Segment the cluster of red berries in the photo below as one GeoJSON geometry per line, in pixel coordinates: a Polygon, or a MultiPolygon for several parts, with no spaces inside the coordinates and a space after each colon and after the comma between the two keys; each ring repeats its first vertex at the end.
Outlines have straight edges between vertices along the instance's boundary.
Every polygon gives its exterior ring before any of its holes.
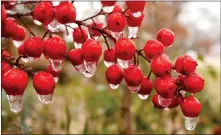
{"type": "MultiPolygon", "coordinates": [[[[200,75],[195,72],[197,64],[195,60],[188,55],[180,56],[177,58],[174,65],[172,63],[164,52],[164,48],[172,46],[174,42],[174,34],[171,30],[164,28],[158,32],[155,39],[148,40],[142,50],[137,50],[135,45],[132,39],[123,37],[115,37],[114,33],[122,32],[126,26],[136,28],[140,26],[144,17],[143,11],[145,6],[145,1],[138,2],[136,1],[125,1],[128,9],[125,13],[122,7],[114,1],[101,1],[104,12],[108,13],[107,24],[107,33],[112,35],[116,42],[114,47],[108,49],[104,51],[104,62],[107,67],[106,74],[106,79],[112,89],[117,89],[122,80],[124,79],[130,91],[138,94],[141,99],[147,99],[151,93],[153,88],[158,92],[152,98],[153,106],[160,109],[167,109],[176,107],[180,105],[184,116],[188,118],[195,118],[199,115],[201,108],[201,103],[192,95],[203,90],[204,84],[204,80],[200,75]],[[151,71],[148,77],[144,75],[135,58],[136,54],[138,58],[141,55],[150,63],[151,71]],[[173,69],[179,74],[176,78],[171,75],[173,69]],[[156,77],[154,83],[150,78],[152,72],[156,77]],[[186,96],[185,92],[191,93],[191,96],[186,96]],[[143,50],[145,55],[141,54],[143,50]]],[[[92,32],[94,37],[98,37],[102,34],[103,23],[94,21],[92,24],[85,26],[89,29],[79,27],[74,29],[73,34],[73,38],[75,43],[75,48],[71,50],[67,53],[67,49],[65,41],[57,35],[52,35],[46,39],[35,36],[30,37],[21,44],[18,48],[18,52],[23,58],[27,58],[31,61],[38,60],[42,54],[50,61],[46,71],[40,71],[33,74],[33,85],[41,101],[47,104],[52,98],[55,86],[60,74],[63,60],[66,58],[70,61],[76,70],[87,77],[92,77],[96,70],[97,65],[102,53],[102,45],[97,39],[89,36],[92,32]]],[[[76,23],[76,11],[74,5],[69,2],[60,2],[58,6],[53,6],[51,2],[40,2],[35,8],[32,13],[33,19],[39,21],[45,26],[49,24],[55,19],[61,24],[76,23]]],[[[28,74],[23,70],[18,67],[13,67],[7,62],[11,60],[11,56],[8,52],[4,51],[2,53],[4,59],[2,62],[2,85],[7,95],[23,95],[28,83],[28,74]]],[[[7,38],[11,37],[15,40],[24,40],[26,34],[25,29],[17,24],[16,20],[7,16],[4,6],[1,7],[2,15],[2,29],[3,37],[7,38]]],[[[128,37],[134,38],[134,35],[128,37]]]]}

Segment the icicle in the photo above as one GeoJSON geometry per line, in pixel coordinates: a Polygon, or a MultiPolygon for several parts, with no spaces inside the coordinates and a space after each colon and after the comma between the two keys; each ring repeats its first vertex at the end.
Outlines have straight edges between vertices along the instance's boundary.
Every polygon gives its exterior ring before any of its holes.
{"type": "Polygon", "coordinates": [[[21,111],[23,107],[23,95],[7,95],[7,98],[9,102],[10,108],[11,111],[15,113],[17,113],[21,111]]]}
{"type": "Polygon", "coordinates": [[[194,130],[196,126],[197,118],[199,117],[186,117],[185,115],[184,119],[185,117],[185,126],[187,130],[194,130]]]}
{"type": "Polygon", "coordinates": [[[106,67],[109,67],[115,64],[115,62],[108,62],[104,60],[104,63],[106,67]]]}
{"type": "Polygon", "coordinates": [[[55,18],[51,23],[47,25],[47,28],[52,32],[59,32],[60,30],[61,25],[62,26],[55,18]]]}
{"type": "Polygon", "coordinates": [[[143,100],[147,99],[149,96],[149,94],[146,95],[138,94],[139,98],[143,100]]]}
{"type": "Polygon", "coordinates": [[[129,60],[122,60],[118,58],[117,59],[118,64],[121,68],[125,69],[129,67],[129,66],[133,64],[133,59],[129,60]]]}
{"type": "Polygon", "coordinates": [[[53,59],[49,58],[49,60],[52,66],[52,69],[56,72],[60,71],[62,68],[62,66],[63,60],[59,59],[53,59]]]}
{"type": "Polygon", "coordinates": [[[93,76],[96,71],[97,65],[97,63],[95,62],[88,62],[84,61],[85,67],[86,67],[86,71],[83,73],[85,77],[89,78],[93,76]]]}
{"type": "Polygon", "coordinates": [[[25,41],[21,40],[23,41],[12,40],[13,43],[16,48],[17,48],[25,41]]]}
{"type": "Polygon", "coordinates": [[[129,33],[128,38],[136,38],[137,37],[138,27],[132,27],[128,26],[129,33]]]}
{"type": "Polygon", "coordinates": [[[37,25],[42,25],[42,23],[37,20],[32,21],[37,25]]]}
{"type": "Polygon", "coordinates": [[[52,92],[51,94],[45,95],[39,95],[38,93],[38,97],[41,102],[45,104],[47,104],[51,103],[53,95],[52,92]]]}
{"type": "Polygon", "coordinates": [[[77,48],[81,48],[82,47],[82,43],[80,43],[74,42],[74,47],[77,48]]]}
{"type": "Polygon", "coordinates": [[[129,90],[134,93],[137,93],[140,89],[141,85],[137,86],[128,86],[129,90]]]}
{"type": "Polygon", "coordinates": [[[115,6],[115,5],[111,6],[105,6],[103,7],[103,11],[107,13],[111,13],[113,10],[115,6]]]}
{"type": "Polygon", "coordinates": [[[172,98],[164,98],[159,95],[158,96],[158,102],[161,106],[166,107],[168,107],[171,103],[172,102],[172,98]]]}
{"type": "Polygon", "coordinates": [[[120,84],[116,84],[115,86],[115,84],[111,84],[109,83],[110,88],[113,89],[117,89],[118,88],[120,84]]]}

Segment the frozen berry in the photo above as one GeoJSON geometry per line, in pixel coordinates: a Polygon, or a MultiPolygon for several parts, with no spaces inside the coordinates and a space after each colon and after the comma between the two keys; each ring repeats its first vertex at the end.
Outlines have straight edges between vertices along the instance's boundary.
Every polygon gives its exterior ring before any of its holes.
{"type": "Polygon", "coordinates": [[[77,27],[79,28],[75,28],[73,32],[73,41],[77,43],[82,43],[88,39],[88,33],[86,29],[81,28],[77,27]]]}
{"type": "Polygon", "coordinates": [[[164,109],[164,107],[160,105],[158,101],[158,96],[160,96],[156,93],[152,98],[152,102],[155,108],[162,109],[164,109]]]}
{"type": "Polygon", "coordinates": [[[154,74],[159,77],[159,76],[163,76],[171,72],[172,68],[172,64],[167,55],[163,54],[155,58],[151,61],[151,69],[154,74]]]}
{"type": "Polygon", "coordinates": [[[198,74],[195,72],[193,73],[192,73],[188,75],[184,78],[184,82],[185,90],[188,92],[192,93],[196,93],[202,91],[204,87],[204,82],[205,82],[203,78],[198,74]]]}
{"type": "Polygon", "coordinates": [[[161,42],[166,47],[168,47],[172,45],[174,41],[174,34],[171,30],[164,28],[160,30],[157,34],[157,40],[161,42]]]}
{"type": "Polygon", "coordinates": [[[119,32],[123,31],[124,28],[126,24],[126,20],[125,16],[120,13],[116,12],[117,13],[113,13],[108,17],[107,22],[109,31],[110,30],[114,32],[119,32]]]}
{"type": "Polygon", "coordinates": [[[113,48],[109,50],[108,49],[104,51],[104,61],[109,62],[116,62],[115,52],[115,48],[113,48]]]}
{"type": "Polygon", "coordinates": [[[148,57],[150,59],[156,58],[157,57],[163,54],[164,50],[164,47],[162,43],[156,40],[148,40],[145,45],[144,50],[144,52],[147,58],[148,57]]]}
{"type": "MultiPolygon", "coordinates": [[[[100,30],[103,26],[103,23],[96,21],[94,22],[93,22],[89,25],[92,27],[99,28],[100,30]]],[[[92,29],[92,33],[94,37],[99,37],[101,34],[98,30],[92,29]]]]}
{"type": "Polygon", "coordinates": [[[128,8],[129,8],[132,13],[141,12],[143,12],[146,2],[147,1],[126,1],[126,4],[128,8]]]}
{"type": "Polygon", "coordinates": [[[61,70],[57,71],[54,71],[51,64],[50,63],[47,67],[46,71],[52,75],[54,77],[59,77],[61,72],[61,70]]]}
{"type": "Polygon", "coordinates": [[[136,93],[143,95],[149,95],[151,92],[153,88],[153,84],[152,80],[151,80],[147,77],[144,76],[142,80],[141,87],[139,91],[136,93]]]}
{"type": "Polygon", "coordinates": [[[2,77],[2,86],[5,91],[7,95],[22,95],[24,92],[27,86],[28,82],[28,77],[27,73],[22,70],[16,68],[12,68],[12,69],[5,73],[2,77]]]}
{"type": "Polygon", "coordinates": [[[136,51],[135,45],[133,41],[127,38],[119,38],[121,39],[117,40],[115,47],[116,55],[117,58],[124,60],[131,60],[133,57],[136,51]]]}
{"type": "Polygon", "coordinates": [[[125,10],[124,9],[120,4],[115,4],[115,6],[112,12],[112,13],[119,12],[117,13],[121,13],[125,10]]]}
{"type": "Polygon", "coordinates": [[[19,25],[18,26],[16,32],[12,35],[12,39],[17,41],[21,41],[25,39],[26,33],[26,31],[24,27],[19,25]]]}
{"type": "Polygon", "coordinates": [[[57,21],[63,24],[71,23],[75,22],[76,18],[76,10],[73,4],[68,2],[62,2],[57,6],[55,8],[55,17],[57,21]]]}
{"type": "Polygon", "coordinates": [[[44,53],[45,55],[52,59],[60,59],[64,58],[65,54],[66,56],[66,51],[67,49],[65,41],[63,39],[56,35],[52,35],[54,36],[48,38],[48,39],[44,41],[45,48],[44,53]]]}
{"type": "Polygon", "coordinates": [[[122,81],[123,77],[123,73],[122,69],[117,65],[115,64],[107,68],[106,72],[105,76],[106,75],[107,82],[110,84],[114,84],[115,85],[120,84],[121,80],[122,81]]]}
{"type": "Polygon", "coordinates": [[[9,65],[6,61],[2,61],[1,64],[1,70],[2,68],[1,72],[3,76],[4,74],[5,73],[7,72],[12,68],[10,64],[9,65]]]}
{"type": "Polygon", "coordinates": [[[142,12],[141,16],[137,17],[134,17],[129,9],[126,14],[127,14],[126,19],[127,19],[127,23],[129,27],[140,27],[141,24],[144,18],[144,14],[142,12]]]}
{"type": "Polygon", "coordinates": [[[173,96],[172,99],[171,104],[167,107],[170,108],[174,108],[178,106],[181,102],[181,97],[173,96]]]}
{"type": "Polygon", "coordinates": [[[142,71],[139,67],[131,65],[132,66],[130,66],[126,69],[124,71],[124,78],[128,86],[137,86],[141,85],[143,79],[143,75],[142,71]]]}
{"type": "Polygon", "coordinates": [[[52,94],[54,91],[55,86],[55,82],[53,77],[50,73],[42,71],[38,71],[40,72],[35,73],[33,77],[33,85],[36,91],[39,95],[45,95],[52,94]]]}
{"type": "Polygon", "coordinates": [[[44,45],[42,39],[38,37],[31,37],[27,39],[24,43],[24,50],[26,54],[30,57],[40,57],[44,50],[44,45]]]}
{"type": "Polygon", "coordinates": [[[16,26],[18,25],[16,20],[13,18],[7,17],[9,18],[6,18],[4,25],[4,27],[2,29],[2,35],[7,38],[11,37],[14,33],[16,33],[18,27],[16,26]]]}
{"type": "Polygon", "coordinates": [[[196,117],[198,116],[200,112],[202,107],[199,101],[193,96],[189,96],[189,97],[184,98],[184,100],[180,103],[181,109],[184,115],[184,116],[189,117],[196,117]]]}
{"type": "Polygon", "coordinates": [[[68,60],[73,64],[71,65],[76,66],[82,64],[83,62],[82,50],[80,49],[71,49],[73,50],[69,51],[68,56],[68,60]]]}

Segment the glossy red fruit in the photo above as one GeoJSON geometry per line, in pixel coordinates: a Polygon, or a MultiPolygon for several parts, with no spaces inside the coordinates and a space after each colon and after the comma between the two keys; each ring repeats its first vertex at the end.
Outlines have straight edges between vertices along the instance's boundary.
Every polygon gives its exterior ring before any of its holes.
{"type": "Polygon", "coordinates": [[[154,87],[155,87],[156,91],[161,97],[166,98],[171,98],[174,94],[176,90],[176,86],[175,81],[170,75],[166,75],[166,76],[159,78],[156,79],[154,87]]]}
{"type": "Polygon", "coordinates": [[[54,9],[52,3],[48,2],[40,2],[35,8],[33,12],[33,19],[36,20],[37,20],[43,24],[46,25],[50,24],[53,21],[54,17],[54,9]]]}
{"type": "Polygon", "coordinates": [[[23,55],[23,56],[27,55],[25,52],[24,47],[24,43],[22,44],[18,47],[18,53],[19,55],[23,55]]]}
{"type": "Polygon", "coordinates": [[[174,108],[178,106],[179,106],[179,105],[181,102],[182,101],[180,97],[174,96],[172,98],[171,104],[167,107],[170,108],[174,108]]]}
{"type": "Polygon", "coordinates": [[[204,87],[204,83],[205,81],[200,75],[195,72],[193,73],[192,73],[188,75],[184,78],[184,81],[185,91],[192,93],[196,93],[202,91],[204,87]]]}
{"type": "Polygon", "coordinates": [[[123,60],[131,60],[133,57],[136,51],[135,45],[133,41],[127,38],[121,38],[119,39],[118,39],[115,45],[116,57],[123,60]]]}
{"type": "Polygon", "coordinates": [[[154,74],[159,77],[162,76],[163,76],[171,72],[172,68],[172,64],[167,55],[163,54],[155,58],[151,61],[151,69],[154,74]]]}
{"type": "Polygon", "coordinates": [[[164,107],[159,104],[158,99],[158,94],[156,93],[152,98],[152,102],[155,108],[162,109],[164,109],[164,107]]]}
{"type": "Polygon", "coordinates": [[[63,24],[70,23],[71,23],[75,22],[76,18],[76,10],[73,4],[69,2],[62,2],[57,6],[55,8],[55,17],[57,21],[63,24]]]}
{"type": "Polygon", "coordinates": [[[202,107],[199,101],[193,96],[189,96],[189,97],[184,98],[184,100],[180,103],[181,109],[184,115],[184,116],[189,117],[196,117],[198,116],[200,112],[202,107]]]}
{"type": "Polygon", "coordinates": [[[143,12],[146,2],[147,1],[126,1],[126,4],[128,8],[129,8],[132,13],[141,12],[143,12]]]}
{"type": "Polygon", "coordinates": [[[174,65],[176,72],[186,75],[187,74],[193,73],[195,70],[197,65],[197,61],[192,58],[192,57],[188,55],[183,55],[185,56],[180,56],[176,59],[175,63],[175,67],[174,65]]]}
{"type": "Polygon", "coordinates": [[[178,75],[175,80],[176,84],[177,84],[183,87],[184,85],[184,80],[185,76],[183,75],[178,75]]]}
{"type": "Polygon", "coordinates": [[[104,61],[111,62],[116,62],[115,49],[116,48],[111,48],[109,51],[108,49],[104,51],[104,61]]]}
{"type": "MultiPolygon", "coordinates": [[[[92,27],[99,28],[100,30],[103,26],[103,23],[96,21],[94,22],[93,22],[89,25],[92,27]]],[[[95,30],[92,29],[92,32],[95,37],[99,37],[101,34],[99,31],[95,30]]]]}
{"type": "Polygon", "coordinates": [[[152,80],[148,79],[149,78],[144,76],[142,80],[141,87],[139,91],[136,93],[143,95],[149,95],[151,92],[153,88],[153,84],[152,80]]]}
{"type": "Polygon", "coordinates": [[[45,56],[47,56],[52,59],[63,59],[65,57],[67,48],[66,45],[65,41],[63,39],[56,35],[51,36],[53,37],[47,39],[47,40],[44,41],[45,48],[44,52],[45,56]]]}
{"type": "Polygon", "coordinates": [[[143,74],[141,69],[139,67],[135,66],[131,65],[133,66],[130,66],[126,69],[124,71],[124,78],[128,86],[139,86],[142,82],[143,78],[143,74]]]}
{"type": "Polygon", "coordinates": [[[123,30],[126,25],[126,17],[120,13],[116,12],[117,13],[113,13],[109,16],[107,20],[108,28],[110,30],[114,32],[119,32],[123,31],[123,30]]]}
{"type": "Polygon", "coordinates": [[[7,95],[19,95],[23,94],[27,86],[28,82],[28,77],[27,73],[22,70],[15,68],[13,68],[11,69],[2,76],[2,86],[5,91],[7,95]]]}
{"type": "Polygon", "coordinates": [[[117,1],[109,1],[101,0],[102,7],[103,6],[114,6],[116,2],[117,1]]]}
{"type": "Polygon", "coordinates": [[[121,13],[125,10],[124,9],[120,4],[115,4],[115,6],[112,12],[112,13],[119,12],[117,13],[121,13]]]}
{"type": "Polygon", "coordinates": [[[7,18],[6,18],[3,29],[2,28],[2,33],[4,37],[9,38],[10,37],[15,33],[16,33],[18,27],[16,26],[18,25],[16,20],[13,18],[9,17],[7,18]]]}
{"type": "Polygon", "coordinates": [[[59,77],[61,72],[61,70],[59,71],[54,71],[51,64],[50,63],[47,67],[46,71],[52,75],[54,77],[59,77]]]}
{"type": "Polygon", "coordinates": [[[140,27],[141,24],[144,18],[144,14],[142,12],[142,15],[138,17],[134,17],[129,9],[126,14],[127,15],[126,18],[128,26],[133,27],[140,27]]]}
{"type": "Polygon", "coordinates": [[[55,84],[56,84],[53,77],[50,73],[42,71],[40,71],[36,73],[35,74],[33,77],[33,85],[36,91],[39,95],[45,95],[52,94],[54,92],[55,84]]]}
{"type": "Polygon", "coordinates": [[[97,41],[92,39],[88,39],[83,45],[82,47],[82,51],[83,59],[88,62],[97,62],[99,59],[102,53],[102,46],[99,41],[97,41]]]}
{"type": "Polygon", "coordinates": [[[122,82],[123,76],[123,70],[117,65],[115,64],[107,68],[106,73],[105,73],[107,81],[109,84],[113,84],[115,85],[120,84],[121,80],[122,82]]]}
{"type": "Polygon", "coordinates": [[[6,20],[7,16],[7,15],[4,5],[1,5],[1,20],[2,24],[4,24],[6,20]]]}
{"type": "Polygon", "coordinates": [[[161,44],[162,42],[164,46],[167,47],[171,46],[173,44],[174,40],[175,36],[174,38],[174,34],[171,30],[164,28],[160,30],[157,34],[157,40],[161,42],[161,44]]]}
{"type": "Polygon", "coordinates": [[[71,49],[73,50],[69,51],[68,56],[68,60],[73,64],[71,65],[76,66],[82,64],[83,62],[82,50],[80,49],[71,49]]]}
{"type": "Polygon", "coordinates": [[[24,43],[24,52],[30,57],[40,57],[44,50],[44,45],[42,39],[39,37],[31,37],[27,39],[24,43]]]}
{"type": "Polygon", "coordinates": [[[5,61],[3,60],[1,63],[1,70],[2,68],[1,72],[3,76],[4,74],[5,73],[7,72],[12,68],[10,64],[9,64],[5,61]]]}
{"type": "Polygon", "coordinates": [[[19,25],[18,26],[16,32],[12,35],[12,39],[17,41],[21,41],[25,39],[26,33],[26,31],[24,27],[19,25]]]}
{"type": "Polygon", "coordinates": [[[144,48],[144,52],[147,58],[152,59],[157,57],[163,54],[164,50],[164,47],[162,43],[154,39],[152,40],[148,40],[145,45],[144,48]]]}
{"type": "Polygon", "coordinates": [[[4,59],[8,59],[8,61],[11,57],[10,53],[4,50],[3,49],[2,55],[4,59]]]}
{"type": "Polygon", "coordinates": [[[73,41],[77,43],[82,43],[88,39],[88,33],[86,29],[81,28],[81,30],[78,26],[78,28],[75,28],[73,32],[73,41]]]}

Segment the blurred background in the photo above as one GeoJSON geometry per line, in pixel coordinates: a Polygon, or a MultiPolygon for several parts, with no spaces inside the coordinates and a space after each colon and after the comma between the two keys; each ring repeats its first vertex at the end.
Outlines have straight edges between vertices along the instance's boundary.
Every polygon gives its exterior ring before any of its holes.
{"type": "MultiPolygon", "coordinates": [[[[74,70],[74,67],[65,60],[60,78],[56,86],[52,102],[51,104],[45,105],[40,102],[32,85],[32,79],[30,78],[28,86],[24,94],[24,103],[23,110],[17,114],[11,112],[9,106],[4,90],[2,90],[2,133],[50,134],[57,133],[66,134],[70,133],[87,134],[102,134],[106,133],[110,134],[125,133],[144,133],[152,134],[156,133],[165,134],[212,134],[220,125],[220,28],[220,2],[147,2],[144,12],[145,16],[144,20],[138,32],[139,39],[134,40],[137,48],[139,49],[143,48],[147,40],[155,38],[158,31],[162,28],[170,28],[175,34],[175,42],[173,46],[166,49],[166,53],[173,62],[178,55],[188,54],[197,59],[198,63],[197,72],[201,74],[206,81],[205,86],[203,91],[194,95],[201,103],[203,107],[199,117],[196,129],[188,132],[185,128],[183,115],[179,106],[169,111],[163,110],[159,110],[153,107],[151,99],[155,93],[154,89],[149,98],[145,100],[141,100],[136,94],[130,93],[123,80],[118,90],[111,90],[105,79],[105,74],[106,68],[103,62],[103,57],[101,57],[95,75],[90,79],[86,78],[82,75],[74,70]]],[[[99,12],[101,8],[100,2],[74,2],[77,12],[77,19],[81,20],[99,12]]],[[[32,66],[34,71],[45,70],[49,62],[42,56],[39,61],[26,64],[28,66],[32,66]]],[[[25,21],[35,33],[41,37],[45,31],[42,26],[35,25],[30,17],[23,17],[25,21]]],[[[2,47],[6,48],[13,56],[18,57],[17,49],[13,44],[11,39],[2,39],[2,47]]],[[[56,33],[64,38],[68,45],[69,50],[74,48],[71,30],[67,36],[65,32],[56,33]]],[[[32,6],[17,5],[12,10],[19,12],[24,12],[32,9],[32,6]]],[[[147,75],[150,69],[149,64],[144,61],[140,57],[140,65],[145,75],[147,75]]],[[[96,18],[101,21],[105,20],[106,16],[100,16],[96,18]]],[[[117,2],[121,5],[126,9],[125,2],[117,2]]],[[[106,47],[102,38],[100,38],[101,43],[106,47]]],[[[129,29],[125,28],[125,37],[129,29]]],[[[151,75],[152,80],[155,80],[155,76],[151,75]]]]}

